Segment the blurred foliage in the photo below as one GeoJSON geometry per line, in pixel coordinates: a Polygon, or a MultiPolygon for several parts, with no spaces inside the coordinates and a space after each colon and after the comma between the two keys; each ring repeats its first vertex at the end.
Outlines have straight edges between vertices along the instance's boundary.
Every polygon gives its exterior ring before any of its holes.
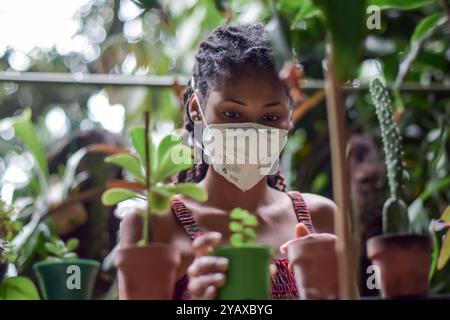
{"type": "MultiPolygon", "coordinates": [[[[79,27],[72,39],[79,39],[82,46],[77,50],[65,50],[59,46],[48,48],[35,48],[26,54],[29,64],[21,71],[102,73],[132,75],[190,75],[197,46],[204,36],[221,23],[269,22],[278,16],[282,33],[293,54],[304,67],[306,79],[322,79],[327,39],[325,24],[353,12],[364,22],[369,16],[358,1],[292,0],[271,1],[267,0],[189,0],[185,1],[165,0],[96,0],[87,2],[75,14],[74,19],[79,22],[79,27]],[[337,6],[324,15],[318,5],[331,4],[337,6]]],[[[381,73],[388,83],[396,83],[394,94],[397,108],[394,112],[403,139],[405,167],[410,176],[405,185],[405,201],[409,205],[409,213],[426,212],[431,219],[437,219],[450,202],[449,145],[450,92],[441,90],[401,91],[401,84],[409,81],[426,88],[450,83],[450,60],[449,21],[442,6],[448,6],[448,1],[434,0],[367,0],[367,4],[381,6],[380,29],[367,30],[341,29],[341,38],[334,38],[342,52],[356,51],[351,39],[364,30],[365,36],[364,44],[360,51],[363,62],[357,63],[345,54],[341,55],[343,73],[356,66],[356,75],[351,83],[356,86],[367,83],[372,77],[381,73]]],[[[153,129],[160,137],[183,124],[178,86],[171,89],[154,89],[139,87],[111,87],[47,85],[0,83],[0,118],[15,116],[28,106],[32,109],[36,135],[46,151],[61,138],[60,133],[72,133],[78,129],[107,127],[114,110],[124,110],[124,125],[115,132],[123,132],[132,125],[141,122],[142,112],[152,106],[153,129]],[[56,120],[65,126],[55,134],[48,125],[56,120]],[[94,110],[103,110],[103,119],[99,119],[94,110]]],[[[282,167],[290,187],[331,197],[329,135],[324,101],[315,104],[300,118],[291,134],[282,159],[282,167]]],[[[0,125],[0,162],[1,196],[9,200],[22,199],[21,206],[30,207],[30,200],[40,197],[39,181],[33,173],[31,155],[10,129],[0,125]],[[8,181],[13,174],[14,182],[8,181]]],[[[381,136],[368,91],[348,91],[345,96],[346,112],[351,134],[364,134],[374,137],[380,150],[381,136]]],[[[448,266],[434,274],[433,284],[442,284],[436,291],[450,293],[448,266]]],[[[14,70],[13,58],[16,52],[12,45],[0,57],[0,70],[14,70]]],[[[317,92],[304,92],[305,100],[317,92]]],[[[24,210],[24,215],[31,215],[30,210],[24,210]]],[[[382,190],[387,193],[387,183],[382,190]]]]}

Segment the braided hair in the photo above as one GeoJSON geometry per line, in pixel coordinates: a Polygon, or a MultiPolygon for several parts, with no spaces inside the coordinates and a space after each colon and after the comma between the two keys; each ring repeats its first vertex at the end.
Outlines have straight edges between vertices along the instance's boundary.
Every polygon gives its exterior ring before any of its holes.
{"type": "MultiPolygon", "coordinates": [[[[220,79],[225,79],[244,66],[251,65],[264,68],[276,72],[275,68],[269,39],[267,33],[264,29],[264,25],[260,23],[254,24],[247,24],[236,26],[226,24],[222,25],[215,29],[200,43],[198,51],[195,57],[196,61],[194,66],[192,78],[193,78],[200,102],[204,105],[208,98],[210,88],[220,79]]],[[[178,176],[178,182],[200,182],[205,176],[208,169],[208,164],[202,162],[193,166],[192,168],[182,172],[178,176]]],[[[189,81],[186,89],[183,94],[182,99],[185,110],[184,116],[185,129],[193,136],[194,124],[189,114],[189,104],[190,98],[194,91],[193,84],[189,81]]],[[[272,187],[284,192],[286,188],[283,177],[279,173],[268,177],[268,184],[272,187]]]]}

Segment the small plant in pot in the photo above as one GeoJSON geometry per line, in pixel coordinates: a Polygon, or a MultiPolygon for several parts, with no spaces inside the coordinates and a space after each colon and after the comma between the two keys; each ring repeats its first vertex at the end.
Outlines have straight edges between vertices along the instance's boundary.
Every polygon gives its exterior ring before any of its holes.
{"type": "Polygon", "coordinates": [[[66,243],[57,237],[53,237],[50,241],[45,243],[45,247],[49,254],[46,260],[35,263],[33,268],[37,276],[43,298],[49,300],[89,300],[91,299],[96,279],[100,266],[98,261],[87,259],[80,259],[75,252],[79,244],[78,239],[70,239],[66,243]]]}
{"type": "Polygon", "coordinates": [[[230,245],[217,246],[213,251],[213,255],[224,257],[229,260],[229,266],[226,275],[226,281],[223,287],[219,291],[218,298],[222,300],[266,300],[271,298],[271,280],[270,267],[272,260],[274,250],[271,246],[254,243],[253,240],[256,236],[255,229],[258,225],[258,221],[256,217],[245,210],[238,208],[234,208],[230,213],[230,221],[229,228],[232,233],[229,239],[230,245]]]}
{"type": "Polygon", "coordinates": [[[428,234],[415,234],[411,232],[411,225],[406,204],[402,199],[402,194],[406,173],[403,166],[401,139],[398,128],[393,118],[392,103],[388,92],[380,78],[371,80],[370,91],[375,107],[380,126],[386,162],[390,197],[383,206],[383,235],[374,237],[367,241],[367,253],[373,264],[379,266],[382,296],[388,298],[419,296],[426,296],[429,289],[428,275],[430,270],[432,250],[432,240],[428,234]]]}
{"type": "Polygon", "coordinates": [[[21,226],[20,222],[14,219],[15,212],[14,208],[9,206],[4,202],[0,200],[0,284],[1,284],[6,273],[8,268],[8,263],[13,263],[16,259],[16,255],[13,251],[11,241],[17,232],[20,230],[21,226]]]}
{"type": "Polygon", "coordinates": [[[119,287],[119,295],[120,299],[146,300],[151,299],[158,299],[163,300],[172,299],[176,280],[176,272],[181,260],[179,251],[169,244],[152,242],[151,233],[151,214],[161,214],[169,212],[171,199],[177,194],[181,194],[199,201],[207,200],[207,192],[193,183],[185,183],[175,184],[166,182],[169,178],[182,171],[192,167],[193,163],[192,150],[181,143],[181,137],[172,134],[164,137],[157,147],[152,143],[149,131],[149,115],[145,112],[145,127],[133,127],[130,132],[132,144],[137,154],[129,152],[120,153],[109,157],[106,161],[120,166],[133,176],[133,181],[113,181],[110,185],[116,185],[103,193],[102,202],[106,205],[114,205],[129,199],[140,199],[147,202],[147,209],[140,212],[142,219],[142,239],[133,246],[120,248],[116,254],[115,263],[118,269],[119,287]]]}

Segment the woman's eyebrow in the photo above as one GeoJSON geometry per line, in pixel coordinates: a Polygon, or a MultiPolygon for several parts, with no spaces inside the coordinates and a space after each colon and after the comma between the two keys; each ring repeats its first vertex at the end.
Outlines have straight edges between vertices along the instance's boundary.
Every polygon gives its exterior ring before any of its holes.
{"type": "Polygon", "coordinates": [[[245,106],[246,106],[246,103],[243,102],[232,98],[228,98],[224,99],[224,101],[229,102],[231,102],[245,106]]]}
{"type": "MultiPolygon", "coordinates": [[[[246,106],[248,105],[244,102],[231,98],[227,98],[223,101],[235,103],[241,105],[246,106]]],[[[272,107],[277,106],[282,104],[278,101],[272,101],[274,102],[269,102],[263,105],[263,107],[272,107]]]]}
{"type": "Polygon", "coordinates": [[[278,101],[273,101],[275,102],[271,102],[264,104],[264,107],[272,107],[277,106],[282,104],[278,101]]]}

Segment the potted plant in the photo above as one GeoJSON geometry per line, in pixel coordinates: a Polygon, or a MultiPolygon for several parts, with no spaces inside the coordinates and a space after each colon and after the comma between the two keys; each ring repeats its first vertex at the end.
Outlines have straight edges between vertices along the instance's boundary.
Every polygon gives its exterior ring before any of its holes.
{"type": "Polygon", "coordinates": [[[227,258],[229,261],[229,266],[226,272],[226,281],[223,287],[219,291],[218,298],[224,300],[266,300],[271,298],[271,280],[270,267],[272,260],[274,250],[271,246],[254,243],[253,240],[256,236],[255,229],[258,224],[257,218],[246,210],[235,208],[230,213],[230,221],[229,228],[232,234],[229,239],[230,244],[218,246],[213,250],[213,255],[227,258]]]}
{"type": "Polygon", "coordinates": [[[32,266],[37,276],[43,297],[48,300],[87,300],[91,299],[96,279],[100,265],[98,261],[87,259],[79,259],[75,252],[80,242],[76,239],[70,239],[66,243],[57,237],[53,237],[50,241],[45,243],[45,247],[50,255],[45,261],[37,262],[32,266]]]}
{"type": "Polygon", "coordinates": [[[14,208],[7,206],[6,203],[0,200],[0,284],[1,284],[6,274],[8,267],[8,263],[13,263],[16,259],[16,255],[13,251],[11,241],[17,232],[20,230],[21,226],[20,222],[14,219],[15,212],[14,208]]]}
{"type": "Polygon", "coordinates": [[[171,134],[164,137],[157,147],[153,144],[149,130],[149,114],[145,112],[145,127],[138,126],[131,128],[130,135],[132,144],[137,154],[130,152],[124,152],[107,157],[106,161],[121,166],[133,177],[133,181],[115,181],[110,184],[116,186],[105,191],[102,196],[102,202],[106,205],[115,205],[125,200],[132,199],[141,199],[147,202],[147,210],[140,212],[142,219],[142,239],[132,247],[122,247],[117,251],[115,263],[118,269],[119,287],[119,295],[121,299],[172,299],[176,278],[176,271],[180,262],[180,254],[177,249],[168,244],[152,242],[150,228],[151,214],[159,214],[167,212],[170,208],[170,201],[176,194],[181,194],[199,201],[204,201],[207,197],[206,191],[193,183],[172,184],[165,181],[180,171],[190,168],[193,164],[192,149],[181,144],[181,137],[171,134]]]}
{"type": "Polygon", "coordinates": [[[375,107],[380,126],[386,162],[390,197],[383,206],[383,235],[374,237],[368,240],[367,245],[368,258],[372,260],[373,264],[379,267],[380,273],[380,285],[383,296],[387,298],[414,296],[426,296],[429,288],[428,275],[430,270],[432,249],[431,237],[427,234],[412,234],[407,206],[402,199],[402,194],[405,177],[405,173],[402,161],[402,152],[401,139],[398,128],[393,118],[392,103],[388,92],[380,79],[376,78],[370,82],[370,91],[375,107]]]}
{"type": "Polygon", "coordinates": [[[317,234],[314,238],[306,236],[309,232],[304,224],[300,223],[296,225],[296,233],[298,238],[290,241],[286,245],[290,268],[294,271],[300,298],[301,300],[324,299],[335,299],[339,298],[339,289],[338,266],[336,250],[336,236],[329,234],[317,234]]]}

